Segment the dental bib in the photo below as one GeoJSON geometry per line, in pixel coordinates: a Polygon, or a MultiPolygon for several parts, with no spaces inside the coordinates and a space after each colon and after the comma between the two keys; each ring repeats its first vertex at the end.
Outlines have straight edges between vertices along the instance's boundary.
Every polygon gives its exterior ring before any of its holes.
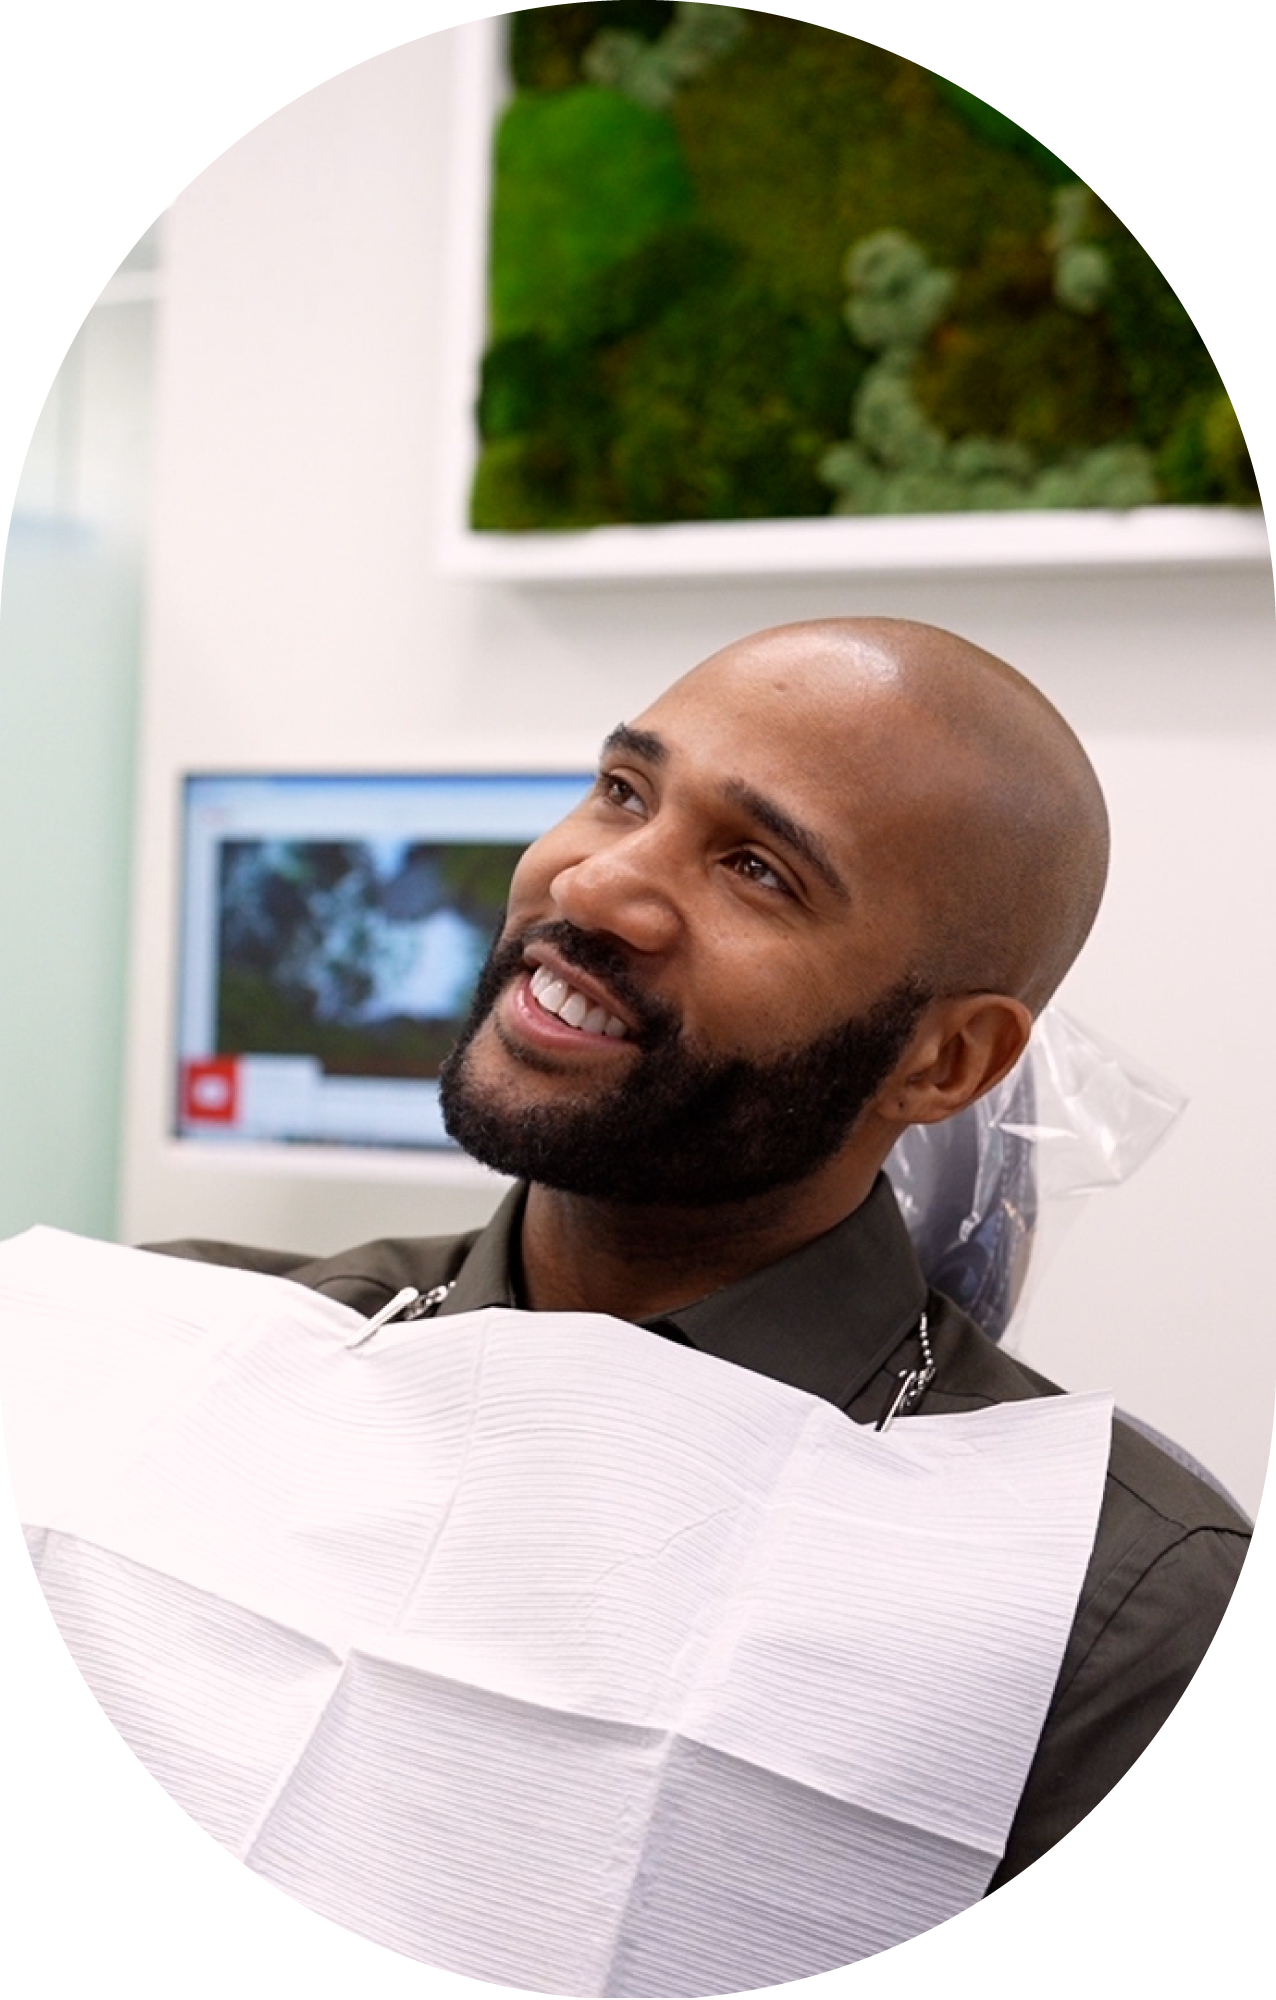
{"type": "Polygon", "coordinates": [[[1110,1398],[1062,1395],[958,1416],[911,1416],[878,1435],[812,1396],[601,1316],[491,1310],[383,1328],[359,1347],[360,1316],[291,1282],[33,1230],[0,1248],[0,1388],[14,1485],[41,1587],[79,1669],[120,1734],[184,1810],[253,1869],[326,1917],[410,1958],[484,1980],[563,1995],[702,1995],[775,1984],[851,1963],[943,1921],[982,1895],[1002,1853],[1053,1690],[1097,1525],[1110,1439],[1110,1398]]]}

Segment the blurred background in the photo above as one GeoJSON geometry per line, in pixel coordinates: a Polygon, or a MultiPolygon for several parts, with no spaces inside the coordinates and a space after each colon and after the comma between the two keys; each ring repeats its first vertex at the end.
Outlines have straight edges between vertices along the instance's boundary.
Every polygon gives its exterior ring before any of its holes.
{"type": "MultiPolygon", "coordinates": [[[[1140,432],[1152,487],[1043,502],[1026,491],[1043,473],[1134,437],[1133,392],[1093,435],[1027,438],[1034,464],[1000,459],[1001,495],[951,507],[932,482],[923,512],[882,501],[885,461],[857,398],[886,346],[848,318],[844,253],[892,222],[879,205],[840,233],[816,347],[835,348],[837,399],[815,413],[799,504],[737,525],[726,502],[662,495],[574,517],[490,509],[529,498],[528,470],[551,463],[518,412],[561,404],[562,360],[583,338],[485,313],[493,122],[514,86],[505,31],[484,25],[419,39],[333,79],[266,121],[194,180],[124,262],[67,353],[33,440],[9,537],[0,628],[0,916],[13,970],[0,991],[0,1234],[41,1222],[136,1242],[189,1233],[320,1250],[379,1234],[453,1229],[481,1218],[500,1192],[487,1176],[437,1149],[254,1137],[233,1145],[178,1127],[185,782],[193,774],[566,774],[589,770],[600,736],[687,666],[734,636],[793,617],[874,612],[942,623],[1008,658],[1043,686],[1088,744],[1113,808],[1114,868],[1106,909],[1062,1003],[1188,1095],[1178,1129],[1129,1184],[1088,1200],[1032,1290],[1019,1344],[1026,1357],[1069,1388],[1100,1386],[1201,1456],[1252,1510],[1262,1487],[1275,1371],[1260,1312],[1271,1097],[1261,1040],[1271,979],[1269,833],[1273,756],[1271,573],[1243,457],[1197,349],[1178,348],[1186,385],[1159,438],[1140,432]]],[[[915,207],[896,224],[926,253],[913,290],[925,305],[927,272],[968,273],[938,318],[914,322],[910,417],[942,431],[941,473],[963,438],[1026,434],[941,378],[945,328],[979,334],[969,273],[992,253],[933,238],[915,207]]],[[[590,366],[615,384],[621,356],[640,379],[639,332],[593,320],[590,366]]],[[[624,66],[593,79],[578,66],[598,30],[586,21],[571,72],[531,79],[531,92],[626,91],[624,66]]],[[[1056,171],[1011,145],[1006,156],[1038,179],[1041,235],[1061,227],[1056,171]]],[[[1055,282],[1058,249],[1040,251],[1034,313],[1071,313],[1093,347],[1097,321],[1040,294],[1055,282]]],[[[674,126],[715,74],[706,66],[648,113],[674,126]]],[[[663,404],[676,437],[645,462],[684,470],[685,402],[663,404]]],[[[657,50],[675,11],[639,9],[625,31],[657,50]]],[[[672,337],[657,311],[642,331],[649,372],[672,337]]],[[[660,260],[651,312],[677,287],[660,260]]],[[[945,145],[971,114],[948,103],[945,145]]],[[[607,460],[594,430],[583,476],[607,460]]]]}

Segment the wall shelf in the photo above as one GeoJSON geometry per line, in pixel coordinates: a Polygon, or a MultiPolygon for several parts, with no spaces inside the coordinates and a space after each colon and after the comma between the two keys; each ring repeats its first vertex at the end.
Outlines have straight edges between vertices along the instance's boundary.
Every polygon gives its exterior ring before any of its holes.
{"type": "Polygon", "coordinates": [[[495,581],[549,582],[805,575],[1131,569],[1266,565],[1270,550],[1260,511],[1166,506],[1121,513],[1100,510],[677,524],[638,527],[610,526],[570,533],[492,534],[461,530],[446,538],[441,554],[446,573],[495,581]]]}

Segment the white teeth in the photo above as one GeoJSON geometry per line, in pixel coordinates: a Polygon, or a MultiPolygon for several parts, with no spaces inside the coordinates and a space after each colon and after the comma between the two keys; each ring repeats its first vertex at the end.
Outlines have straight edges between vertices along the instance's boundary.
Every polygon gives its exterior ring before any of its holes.
{"type": "Polygon", "coordinates": [[[567,983],[544,966],[534,969],[529,983],[531,992],[541,1007],[573,1027],[591,1034],[602,1034],[612,1038],[623,1038],[628,1032],[625,1023],[598,1004],[590,1002],[585,995],[570,987],[567,983]]]}

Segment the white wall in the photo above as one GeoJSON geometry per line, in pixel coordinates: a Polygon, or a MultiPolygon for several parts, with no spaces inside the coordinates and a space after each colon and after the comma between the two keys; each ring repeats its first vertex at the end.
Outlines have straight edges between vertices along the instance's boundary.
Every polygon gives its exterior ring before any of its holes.
{"type": "Polygon", "coordinates": [[[1127,1188],[1093,1199],[1035,1292],[1024,1351],[1068,1386],[1102,1385],[1203,1456],[1254,1508],[1266,1458],[1274,1364],[1263,1311],[1266,1210],[1259,1207],[1275,1096],[1262,1040],[1273,965],[1265,905],[1274,737],[1270,576],[1253,572],[737,581],[728,584],[515,586],[445,580],[433,566],[451,38],[440,35],[365,64],[289,107],[227,153],[182,196],[169,216],[142,750],[125,1232],[137,1240],[188,1232],[324,1249],[372,1234],[451,1227],[490,1204],[489,1190],[393,1163],[359,1175],[198,1163],[167,1142],[177,779],[189,768],[407,768],[476,760],[570,765],[592,756],[600,734],[706,651],[755,627],[826,612],[899,614],[946,624],[1009,658],[1039,681],[1085,737],[1110,795],[1116,856],[1108,907],[1064,997],[1078,1014],[1183,1086],[1193,1101],[1178,1133],[1127,1188]]]}

